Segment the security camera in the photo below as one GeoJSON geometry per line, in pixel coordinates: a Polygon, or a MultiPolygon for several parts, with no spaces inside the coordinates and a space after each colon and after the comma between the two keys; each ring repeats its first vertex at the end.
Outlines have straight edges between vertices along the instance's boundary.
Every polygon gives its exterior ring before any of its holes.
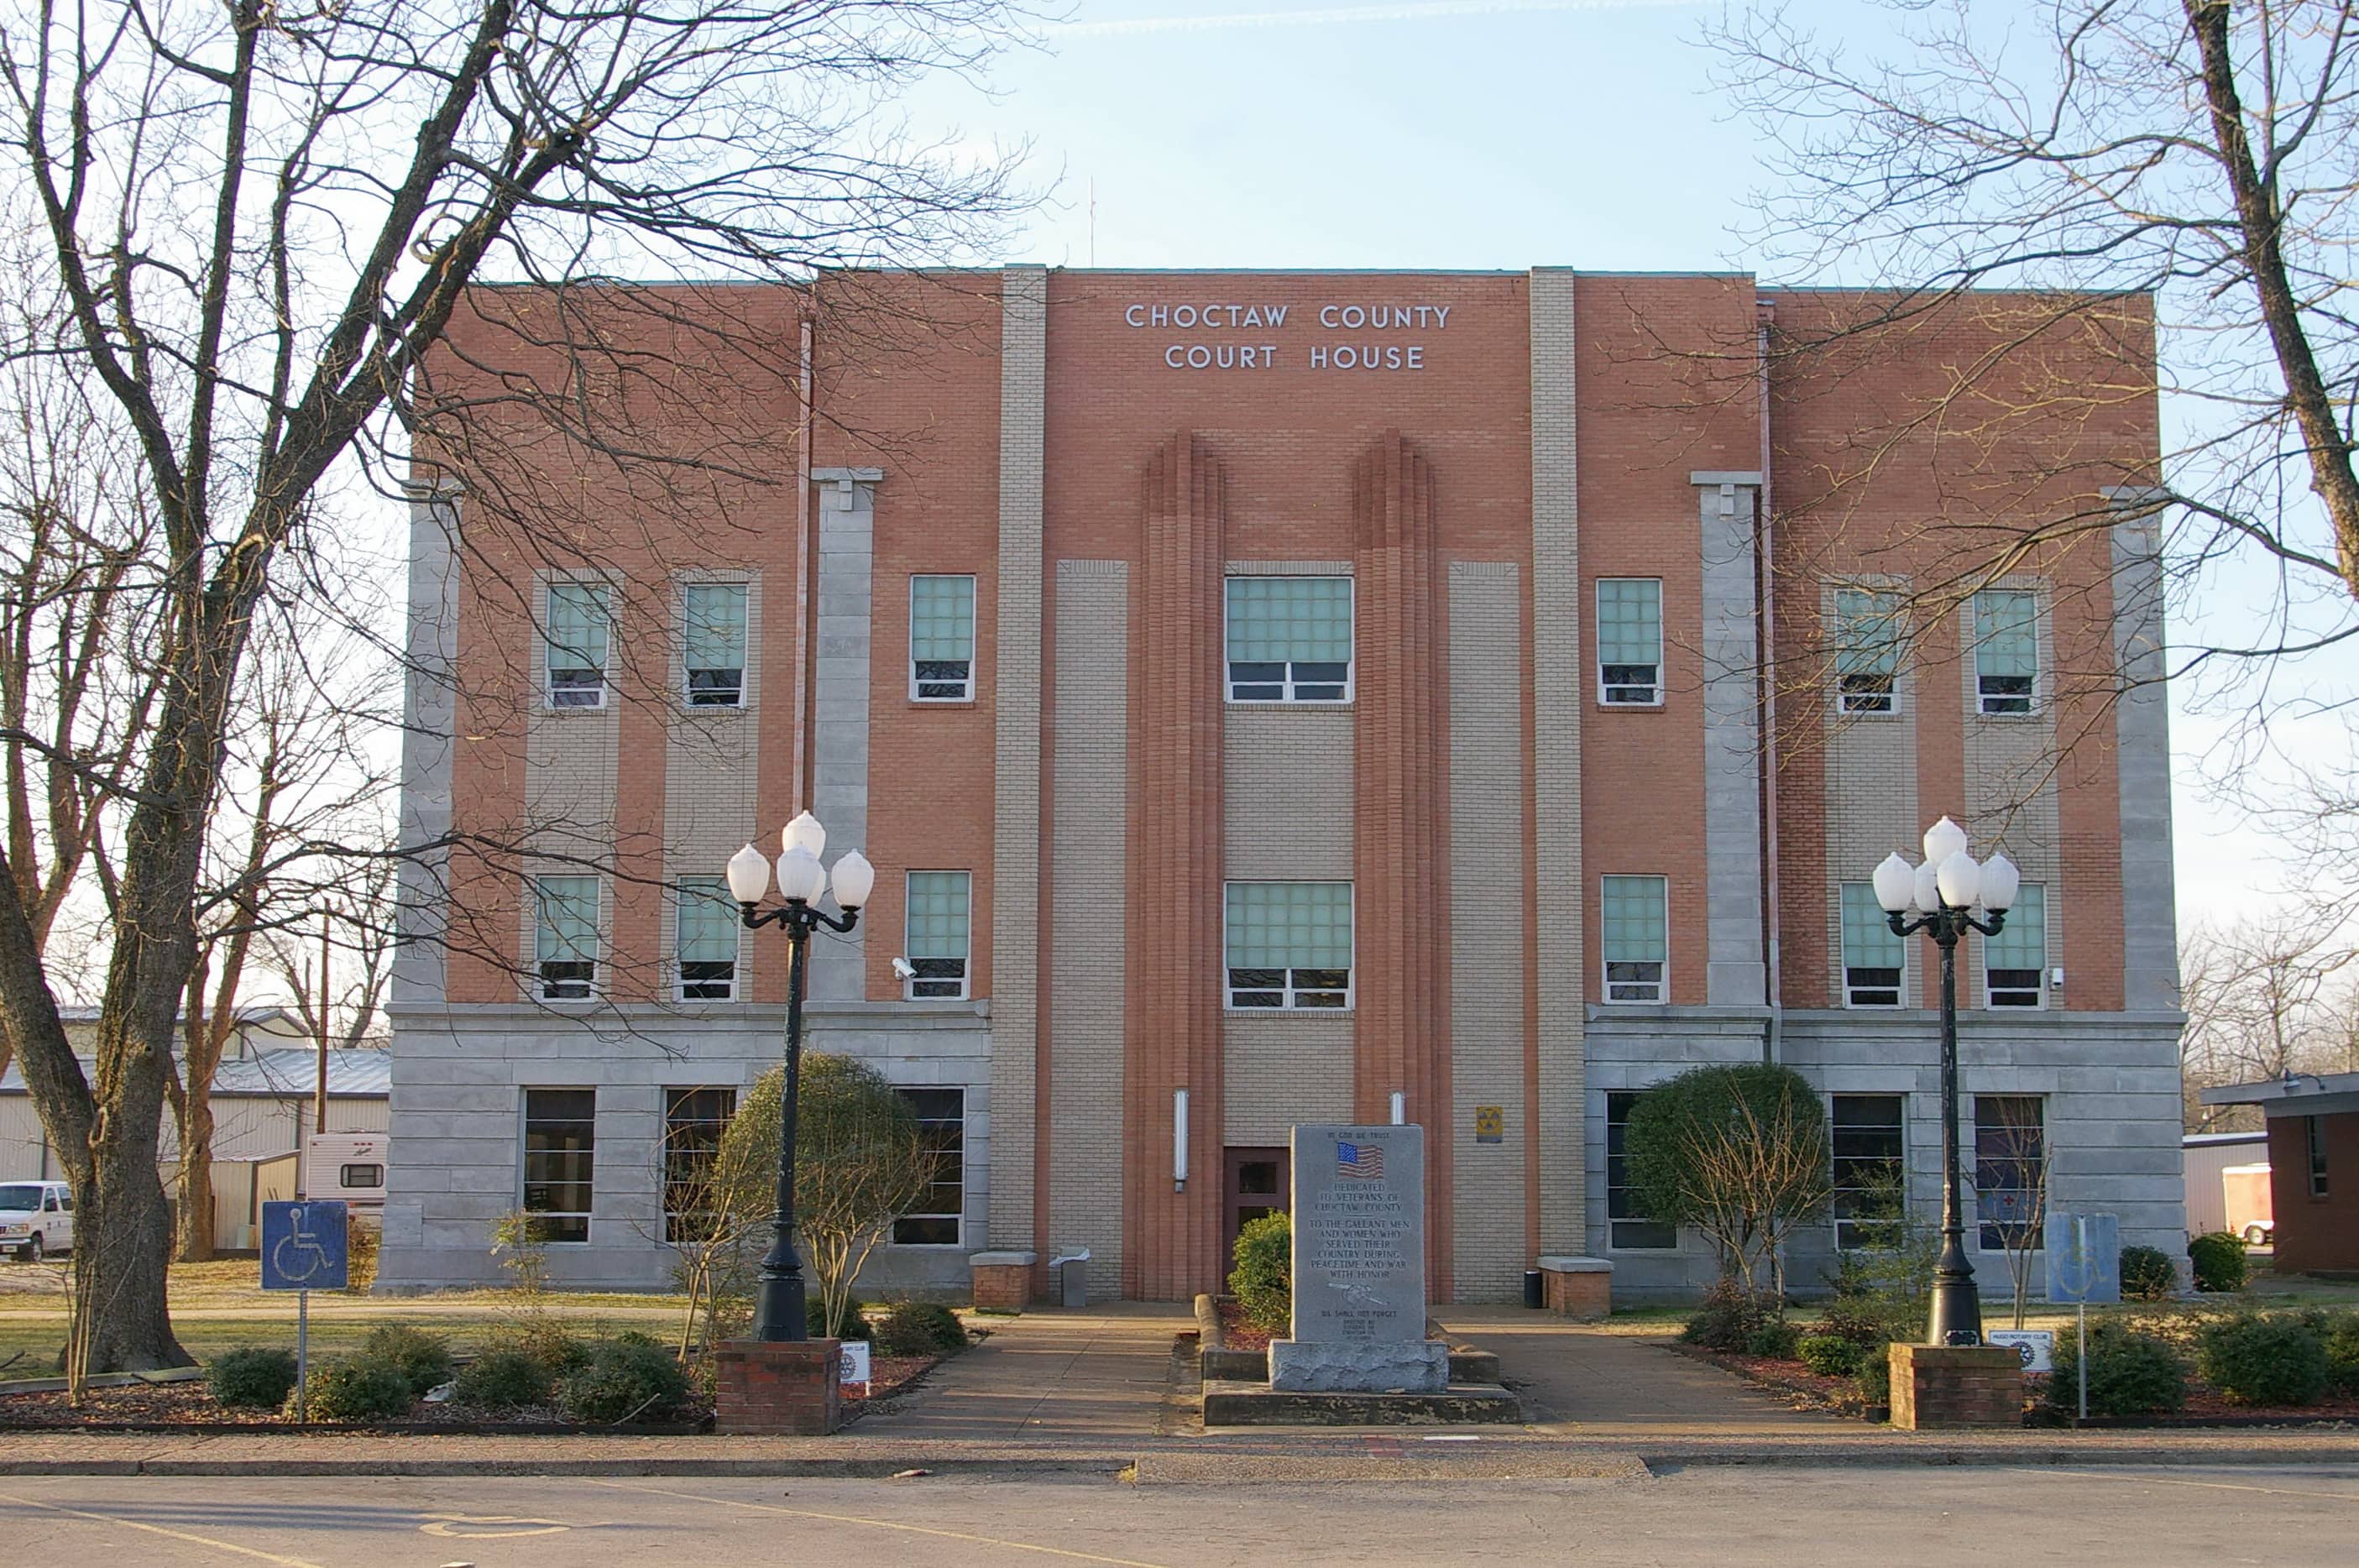
{"type": "Polygon", "coordinates": [[[916,976],[916,972],[913,966],[906,957],[896,956],[891,961],[892,969],[897,977],[904,981],[913,980],[916,976]]]}

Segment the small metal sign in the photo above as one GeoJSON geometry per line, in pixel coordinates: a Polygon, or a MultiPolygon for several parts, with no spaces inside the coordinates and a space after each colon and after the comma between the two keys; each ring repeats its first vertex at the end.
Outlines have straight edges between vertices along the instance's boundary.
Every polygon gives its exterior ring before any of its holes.
{"type": "Polygon", "coordinates": [[[340,1200],[265,1202],[261,1242],[261,1289],[268,1290],[343,1290],[348,1284],[347,1206],[340,1200]]]}
{"type": "Polygon", "coordinates": [[[1500,1143],[1504,1141],[1504,1107],[1497,1105],[1477,1105],[1474,1109],[1475,1141],[1479,1143],[1500,1143]]]}
{"type": "Polygon", "coordinates": [[[1985,1331],[1984,1341],[1991,1345],[2015,1349],[2022,1360],[2022,1371],[2032,1374],[2047,1374],[2052,1371],[2053,1332],[2041,1330],[2002,1330],[1985,1331]]]}
{"type": "Polygon", "coordinates": [[[866,1341],[842,1341],[840,1347],[839,1385],[857,1384],[865,1388],[871,1380],[871,1345],[866,1341]]]}
{"type": "Polygon", "coordinates": [[[2121,1300],[2119,1225],[2113,1214],[2076,1214],[2052,1210],[2047,1214],[2045,1233],[2046,1295],[2049,1302],[2093,1304],[2117,1302],[2121,1300]]]}

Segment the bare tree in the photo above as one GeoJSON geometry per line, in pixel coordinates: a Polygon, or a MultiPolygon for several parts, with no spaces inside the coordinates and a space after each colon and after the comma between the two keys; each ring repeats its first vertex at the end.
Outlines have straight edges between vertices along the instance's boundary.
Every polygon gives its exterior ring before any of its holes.
{"type": "Polygon", "coordinates": [[[1784,1295],[1784,1246],[1795,1230],[1823,1214],[1832,1199],[1832,1165],[1824,1115],[1809,1083],[1788,1067],[1757,1065],[1696,1068],[1647,1092],[1632,1114],[1626,1138],[1630,1185],[1642,1211],[1662,1220],[1696,1226],[1720,1248],[1725,1270],[1748,1294],[1755,1290],[1756,1268],[1767,1267],[1772,1290],[1784,1295]]]}
{"type": "Polygon", "coordinates": [[[2333,1071],[2347,1056],[2354,953],[2338,932],[2303,914],[2192,931],[2181,947],[2182,990],[2189,1021],[2182,1041],[2182,1080],[2189,1131],[2257,1130],[2261,1120],[2256,1106],[2204,1106],[2198,1096],[2202,1088],[2283,1077],[2298,1072],[2333,1071]]]}
{"type": "MultiPolygon", "coordinates": [[[[163,1290],[169,1227],[155,1161],[178,1013],[199,962],[203,869],[257,618],[274,593],[306,595],[332,608],[337,498],[401,492],[410,454],[464,449],[451,423],[483,408],[420,395],[423,369],[476,284],[500,278],[572,286],[611,270],[802,283],[819,267],[956,259],[1016,205],[1003,164],[953,160],[901,136],[877,112],[917,76],[977,67],[1007,41],[1016,14],[997,0],[808,0],[799,5],[628,0],[583,10],[542,0],[368,0],[294,9],[260,0],[80,6],[34,0],[0,20],[0,100],[10,116],[0,187],[28,213],[41,256],[19,277],[29,329],[0,344],[0,360],[53,381],[136,459],[144,533],[136,564],[158,691],[125,764],[94,1072],[71,1053],[15,844],[0,874],[0,1018],[80,1199],[76,1273],[92,1370],[183,1364],[163,1290]]],[[[615,429],[604,441],[641,475],[722,467],[696,429],[615,429]]],[[[582,330],[556,286],[555,346],[574,367],[632,362],[623,338],[582,330]]],[[[463,549],[484,550],[484,531],[532,528],[525,512],[489,505],[473,516],[463,549]]],[[[680,310],[677,292],[607,290],[655,318],[680,310]]],[[[570,428],[598,435],[616,410],[582,400],[570,428]]],[[[554,527],[510,547],[580,558],[554,527]]]]}

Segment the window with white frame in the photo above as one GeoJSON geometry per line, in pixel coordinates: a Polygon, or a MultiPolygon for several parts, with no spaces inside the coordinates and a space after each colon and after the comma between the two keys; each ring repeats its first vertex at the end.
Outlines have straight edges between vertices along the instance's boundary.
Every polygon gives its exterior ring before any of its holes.
{"type": "Polygon", "coordinates": [[[1840,913],[1845,1006],[1855,1007],[1902,1006],[1906,941],[1891,931],[1888,918],[1876,899],[1872,884],[1846,883],[1840,887],[1840,913]]]}
{"type": "Polygon", "coordinates": [[[683,1001],[726,1001],[735,999],[742,926],[741,912],[722,878],[698,877],[681,881],[675,897],[675,958],[677,965],[677,999],[683,1001]]]}
{"type": "Polygon", "coordinates": [[[962,702],[972,700],[974,649],[975,580],[972,575],[913,574],[910,580],[910,696],[914,701],[962,702]]]}
{"type": "Polygon", "coordinates": [[[2050,1167],[2044,1129],[2044,1102],[2039,1095],[2000,1094],[1974,1096],[1975,1159],[1974,1193],[1981,1250],[2038,1249],[2050,1167]]]}
{"type": "Polygon", "coordinates": [[[902,1087],[896,1090],[919,1121],[922,1147],[932,1169],[928,1191],[913,1208],[894,1219],[891,1238],[894,1246],[953,1247],[962,1245],[964,1090],[959,1088],[902,1087]]]}
{"type": "Polygon", "coordinates": [[[2039,1007],[2044,1006],[2047,957],[2044,885],[2026,884],[2019,887],[2016,901],[2006,912],[2000,932],[1983,940],[1986,1003],[1991,1007],[2039,1007]]]}
{"type": "Polygon", "coordinates": [[[669,1087],[665,1090],[664,1171],[665,1174],[665,1240],[702,1240],[711,1237],[722,1216],[723,1195],[714,1191],[713,1173],[721,1139],[735,1109],[737,1090],[727,1086],[669,1087]]]}
{"type": "Polygon", "coordinates": [[[1842,1250],[1896,1245],[1906,1230],[1905,1096],[1898,1094],[1833,1094],[1831,1105],[1832,1202],[1836,1247],[1842,1250]]]}
{"type": "Polygon", "coordinates": [[[748,637],[748,587],[744,583],[690,583],[683,590],[682,620],[686,700],[692,706],[736,707],[743,706],[748,637]]]}
{"type": "Polygon", "coordinates": [[[1606,1002],[1660,1003],[1666,999],[1668,881],[1661,876],[1606,876],[1601,878],[1601,949],[1604,969],[1606,1002]]]}
{"type": "Polygon", "coordinates": [[[1351,1006],[1353,948],[1353,885],[1348,882],[1231,881],[1225,887],[1226,1006],[1234,1008],[1340,1009],[1351,1006]]]}
{"type": "Polygon", "coordinates": [[[1977,712],[1991,715],[2021,715],[2034,712],[2038,671],[2038,598],[2028,591],[1984,591],[1973,596],[1977,712]]]}
{"type": "Polygon", "coordinates": [[[552,582],[546,586],[543,649],[547,702],[552,708],[593,708],[604,705],[611,623],[608,588],[600,583],[552,582]]]}
{"type": "Polygon", "coordinates": [[[538,996],[549,1000],[581,1000],[593,996],[598,980],[600,884],[594,876],[568,875],[538,877],[533,883],[536,915],[536,985],[538,996]]]}
{"type": "Polygon", "coordinates": [[[1596,583],[1600,702],[1611,705],[1658,705],[1662,700],[1661,582],[1651,578],[1607,579],[1596,583]]]}
{"type": "Polygon", "coordinates": [[[1838,709],[1841,713],[1887,714],[1896,712],[1901,620],[1898,596],[1891,592],[1843,587],[1835,593],[1838,709]]]}
{"type": "Polygon", "coordinates": [[[1226,578],[1226,652],[1230,702],[1322,703],[1345,702],[1351,697],[1353,625],[1353,581],[1350,577],[1275,576],[1243,575],[1226,578]]]}
{"type": "Polygon", "coordinates": [[[541,1242],[586,1243],[590,1238],[595,1132],[595,1090],[589,1088],[528,1088],[524,1091],[521,1203],[532,1235],[541,1242]]]}
{"type": "Polygon", "coordinates": [[[1629,1188],[1625,1144],[1628,1120],[1644,1092],[1615,1091],[1606,1094],[1606,1135],[1605,1167],[1609,1245],[1619,1249],[1667,1249],[1678,1246],[1677,1226],[1642,1215],[1629,1188]]]}
{"type": "Polygon", "coordinates": [[[971,873],[964,871],[912,871],[907,874],[905,954],[915,975],[905,983],[908,997],[962,998],[968,995],[969,978],[971,873]]]}

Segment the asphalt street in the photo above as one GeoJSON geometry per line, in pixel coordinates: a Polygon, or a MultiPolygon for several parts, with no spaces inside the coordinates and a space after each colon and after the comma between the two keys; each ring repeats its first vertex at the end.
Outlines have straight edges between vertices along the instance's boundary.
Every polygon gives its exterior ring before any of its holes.
{"type": "Polygon", "coordinates": [[[2092,1564],[2351,1563],[2359,1536],[2359,1462],[2348,1468],[1694,1468],[1654,1476],[1548,1482],[1160,1486],[1106,1479],[996,1481],[924,1477],[902,1480],[0,1477],[0,1530],[7,1561],[57,1568],[274,1563],[291,1568],[640,1568],[673,1563],[982,1564],[1103,1563],[1135,1568],[1205,1568],[1263,1563],[1745,1563],[1754,1568],[1842,1563],[1982,1566],[1995,1560],[2092,1564]]]}

